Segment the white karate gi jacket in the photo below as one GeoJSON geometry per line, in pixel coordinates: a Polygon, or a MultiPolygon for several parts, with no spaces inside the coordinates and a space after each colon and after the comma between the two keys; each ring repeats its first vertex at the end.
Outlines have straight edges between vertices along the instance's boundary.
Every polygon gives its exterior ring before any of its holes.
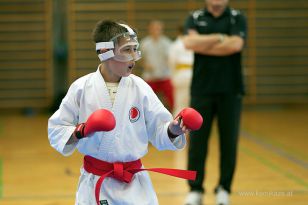
{"type": "Polygon", "coordinates": [[[172,71],[172,81],[174,86],[175,100],[174,113],[178,113],[185,107],[189,107],[190,95],[190,86],[191,82],[194,57],[194,55],[192,51],[185,48],[184,44],[180,36],[171,44],[169,51],[169,55],[168,62],[169,60],[169,65],[172,71]],[[185,65],[187,69],[179,68],[184,65],[185,65]]]}
{"type": "MultiPolygon", "coordinates": [[[[113,106],[104,80],[98,68],[96,72],[87,75],[76,80],[70,87],[59,108],[50,118],[48,122],[48,135],[51,146],[65,156],[71,155],[76,148],[83,154],[112,163],[133,161],[142,158],[148,151],[148,144],[149,142],[159,150],[173,150],[182,149],[186,143],[185,135],[178,136],[173,142],[169,139],[167,132],[168,125],[172,120],[172,116],[163,105],[149,86],[140,78],[132,74],[127,77],[123,77],[120,82],[113,106]],[[66,145],[74,130],[77,124],[85,122],[91,113],[102,108],[112,111],[116,120],[116,126],[112,131],[106,132],[96,132],[74,144],[70,145],[66,145]],[[129,111],[134,108],[134,112],[129,111]]],[[[159,204],[149,176],[147,172],[143,171],[135,174],[132,182],[128,184],[112,178],[106,178],[102,185],[100,196],[100,200],[107,200],[109,205],[152,205],[159,204]]],[[[76,195],[76,205],[96,205],[94,190],[96,182],[99,177],[87,172],[82,168],[78,188],[76,195]]]]}

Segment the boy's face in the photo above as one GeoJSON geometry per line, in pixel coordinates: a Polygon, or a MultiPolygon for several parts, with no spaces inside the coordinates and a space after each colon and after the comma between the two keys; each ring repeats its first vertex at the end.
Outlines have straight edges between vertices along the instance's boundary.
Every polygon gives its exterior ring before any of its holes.
{"type": "Polygon", "coordinates": [[[135,61],[139,60],[141,58],[141,54],[139,50],[138,51],[139,43],[136,35],[132,35],[128,33],[124,33],[117,37],[111,40],[114,42],[115,49],[114,47],[114,59],[121,62],[128,62],[132,60],[135,61]]]}
{"type": "Polygon", "coordinates": [[[105,71],[103,73],[104,79],[108,82],[120,82],[118,81],[122,78],[120,77],[126,77],[130,75],[135,65],[135,61],[122,62],[112,59],[108,59],[110,60],[105,61],[104,65],[104,69],[105,71]]]}

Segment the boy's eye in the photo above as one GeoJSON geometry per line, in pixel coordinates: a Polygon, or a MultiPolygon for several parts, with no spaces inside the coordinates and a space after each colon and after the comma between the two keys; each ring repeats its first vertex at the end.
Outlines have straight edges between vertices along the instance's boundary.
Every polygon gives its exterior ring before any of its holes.
{"type": "Polygon", "coordinates": [[[126,47],[128,48],[124,48],[123,51],[126,52],[136,52],[137,50],[137,48],[136,48],[126,47]]]}

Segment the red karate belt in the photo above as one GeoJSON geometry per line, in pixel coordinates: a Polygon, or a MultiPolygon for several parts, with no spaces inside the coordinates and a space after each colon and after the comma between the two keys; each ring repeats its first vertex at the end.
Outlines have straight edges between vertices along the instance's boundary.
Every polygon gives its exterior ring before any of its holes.
{"type": "Polygon", "coordinates": [[[142,164],[140,159],[135,161],[125,162],[119,162],[111,163],[96,159],[90,156],[84,156],[84,169],[89,173],[100,176],[96,184],[95,189],[95,196],[97,205],[99,205],[99,195],[102,183],[106,177],[111,177],[123,182],[129,183],[132,179],[134,174],[141,171],[151,171],[168,175],[189,180],[195,180],[196,176],[196,171],[184,170],[174,169],[162,168],[158,168],[142,169],[142,164]]]}

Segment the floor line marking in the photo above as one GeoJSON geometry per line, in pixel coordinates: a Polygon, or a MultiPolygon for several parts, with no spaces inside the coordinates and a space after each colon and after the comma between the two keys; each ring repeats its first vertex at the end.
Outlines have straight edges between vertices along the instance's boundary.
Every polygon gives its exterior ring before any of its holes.
{"type": "Polygon", "coordinates": [[[242,131],[241,134],[241,136],[249,140],[274,153],[280,156],[305,169],[308,169],[308,162],[300,159],[289,153],[275,144],[271,144],[260,138],[253,135],[246,131],[242,131]]]}
{"type": "Polygon", "coordinates": [[[306,189],[308,189],[308,183],[306,182],[302,179],[276,165],[269,160],[252,151],[248,148],[244,146],[241,145],[240,147],[240,151],[244,152],[247,155],[254,158],[274,171],[279,173],[280,174],[302,186],[306,189]]]}

